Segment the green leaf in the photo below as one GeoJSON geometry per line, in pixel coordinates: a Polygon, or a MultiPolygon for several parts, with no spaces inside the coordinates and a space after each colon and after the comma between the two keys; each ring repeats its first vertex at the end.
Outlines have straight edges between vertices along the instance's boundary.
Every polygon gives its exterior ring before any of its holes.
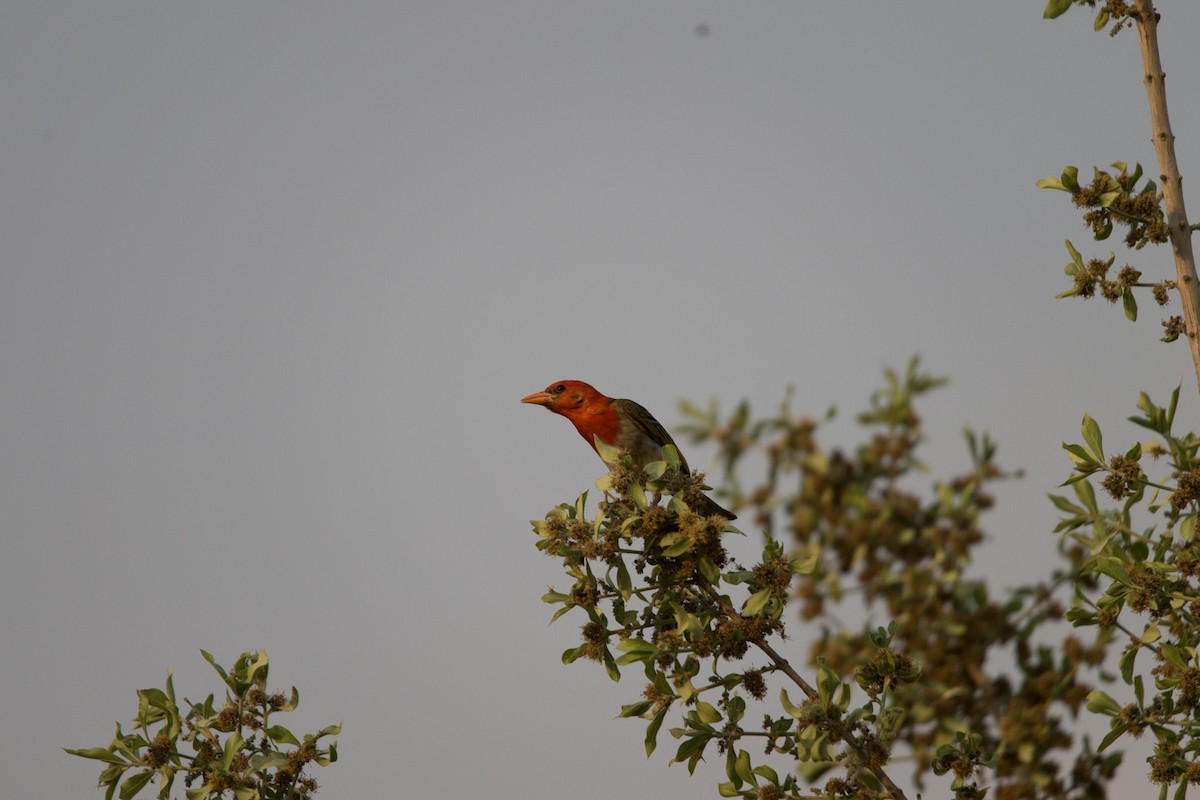
{"type": "Polygon", "coordinates": [[[620,670],[607,646],[603,651],[602,656],[602,660],[609,678],[614,682],[619,682],[621,677],[620,670]]]}
{"type": "Polygon", "coordinates": [[[753,785],[758,785],[752,770],[749,753],[745,750],[739,750],[735,764],[736,774],[744,781],[753,785]]]}
{"type": "Polygon", "coordinates": [[[614,465],[620,462],[621,455],[621,449],[617,447],[604,443],[598,436],[593,436],[593,442],[597,453],[607,465],[614,465]]]}
{"type": "Polygon", "coordinates": [[[164,766],[157,772],[162,776],[158,782],[158,800],[170,800],[170,789],[175,786],[175,772],[179,769],[174,766],[164,766]]]}
{"type": "Polygon", "coordinates": [[[1169,644],[1162,644],[1159,649],[1160,653],[1166,661],[1181,669],[1186,669],[1187,666],[1184,652],[1179,647],[1169,644]]]}
{"type": "Polygon", "coordinates": [[[1075,484],[1078,482],[1085,481],[1096,469],[1087,469],[1073,475],[1058,485],[1061,487],[1075,484]]]}
{"type": "Polygon", "coordinates": [[[1193,514],[1183,518],[1180,524],[1180,536],[1183,541],[1189,542],[1195,539],[1196,533],[1197,516],[1193,514]]]}
{"type": "Polygon", "coordinates": [[[629,497],[642,512],[648,510],[649,506],[644,487],[639,482],[630,482],[626,488],[626,493],[629,497]]]}
{"type": "Polygon", "coordinates": [[[616,583],[618,591],[622,598],[627,600],[632,596],[633,590],[631,577],[626,564],[623,558],[618,558],[616,565],[616,570],[617,574],[616,583]]]}
{"type": "Polygon", "coordinates": [[[1074,514],[1085,514],[1085,509],[1075,505],[1065,498],[1061,496],[1053,495],[1048,495],[1053,504],[1061,511],[1074,514]]]}
{"type": "Polygon", "coordinates": [[[1075,607],[1067,611],[1065,615],[1067,621],[1076,627],[1089,626],[1097,624],[1098,618],[1094,613],[1082,608],[1075,607]]]}
{"type": "Polygon", "coordinates": [[[657,652],[657,647],[652,643],[640,638],[634,637],[619,640],[616,647],[619,651],[627,653],[636,653],[646,655],[652,655],[657,652]]]}
{"type": "Polygon", "coordinates": [[[835,693],[843,686],[840,678],[821,658],[817,676],[817,686],[822,708],[829,709],[835,693]]]}
{"type": "MultiPolygon", "coordinates": [[[[675,541],[668,546],[664,546],[662,552],[665,557],[672,558],[676,558],[688,554],[692,548],[692,544],[687,538],[681,537],[675,541]]],[[[671,504],[674,505],[679,502],[677,498],[672,498],[671,504]]],[[[664,544],[671,535],[663,537],[664,544]]]]}
{"type": "Polygon", "coordinates": [[[868,770],[864,769],[859,771],[858,776],[866,788],[877,795],[882,796],[884,792],[884,787],[875,774],[868,770]]]}
{"type": "Polygon", "coordinates": [[[270,739],[276,742],[296,746],[302,745],[291,732],[286,728],[280,725],[276,725],[268,728],[265,732],[270,739]]]}
{"type": "Polygon", "coordinates": [[[1132,682],[1134,665],[1138,649],[1137,647],[1129,647],[1122,655],[1119,662],[1119,668],[1124,682],[1128,684],[1132,682]]]}
{"type": "Polygon", "coordinates": [[[677,763],[691,760],[692,756],[702,752],[711,737],[710,733],[702,735],[689,736],[681,743],[673,760],[677,763]]]}
{"type": "Polygon", "coordinates": [[[202,649],[200,652],[205,659],[215,670],[219,674],[223,680],[227,680],[227,672],[218,664],[217,664],[213,656],[208,652],[202,649]]]}
{"type": "Polygon", "coordinates": [[[229,770],[233,760],[239,750],[245,741],[239,732],[235,731],[230,733],[225,742],[223,748],[222,767],[225,771],[229,770]]]}
{"type": "Polygon", "coordinates": [[[836,762],[828,761],[808,761],[800,764],[796,771],[805,780],[809,782],[814,782],[827,772],[839,765],[836,762]]]}
{"type": "Polygon", "coordinates": [[[64,748],[64,751],[70,754],[86,758],[103,761],[107,763],[125,766],[135,766],[131,763],[105,748],[94,747],[96,748],[70,749],[64,748]]]}
{"type": "Polygon", "coordinates": [[[1102,442],[1102,435],[1098,423],[1085,412],[1081,427],[1081,431],[1085,441],[1089,446],[1093,455],[1098,462],[1103,463],[1105,459],[1102,442]]]}
{"type": "Polygon", "coordinates": [[[647,727],[645,742],[646,754],[648,758],[654,751],[656,747],[657,735],[664,720],[669,707],[665,706],[656,714],[647,727]]]}
{"type": "Polygon", "coordinates": [[[714,707],[710,704],[702,701],[698,701],[695,707],[695,711],[699,719],[703,722],[711,725],[721,721],[722,717],[721,713],[714,707]]]}
{"type": "Polygon", "coordinates": [[[736,767],[736,759],[737,749],[731,747],[726,750],[725,767],[725,772],[734,788],[740,790],[745,782],[742,777],[738,775],[736,767]]]}
{"type": "Polygon", "coordinates": [[[1098,507],[1094,489],[1090,483],[1085,481],[1073,485],[1073,488],[1079,500],[1083,503],[1086,508],[1094,514],[1098,513],[1098,507]]]}
{"type": "Polygon", "coordinates": [[[135,774],[126,779],[121,785],[119,795],[122,800],[130,800],[150,781],[154,774],[154,771],[143,771],[135,774]]]}
{"type": "Polygon", "coordinates": [[[1109,716],[1116,716],[1120,711],[1120,705],[1109,695],[1103,691],[1097,689],[1089,693],[1087,699],[1087,707],[1089,711],[1109,716]]]}
{"type": "Polygon", "coordinates": [[[136,691],[140,699],[144,699],[149,705],[157,709],[166,710],[170,707],[170,702],[167,696],[163,691],[156,688],[149,688],[136,691]]]}
{"type": "Polygon", "coordinates": [[[1120,560],[1114,557],[1105,557],[1103,558],[1098,558],[1095,563],[1095,569],[1111,578],[1117,582],[1125,586],[1133,586],[1133,582],[1120,560]]]}
{"type": "Polygon", "coordinates": [[[1084,269],[1084,263],[1081,255],[1071,242],[1070,240],[1065,240],[1065,244],[1072,259],[1072,260],[1079,269],[1084,269]]]}
{"type": "Polygon", "coordinates": [[[269,658],[266,650],[259,650],[255,655],[253,662],[250,664],[246,680],[252,683],[258,679],[265,683],[269,666],[269,658]],[[262,673],[261,677],[257,676],[260,671],[262,673]]]}
{"type": "Polygon", "coordinates": [[[729,721],[736,724],[740,722],[744,715],[746,706],[745,699],[735,694],[729,698],[725,711],[728,717],[729,721]]]}
{"type": "MultiPolygon", "coordinates": [[[[326,726],[317,732],[314,738],[317,739],[332,735],[339,735],[342,730],[342,724],[334,724],[326,726]]],[[[331,749],[336,745],[330,744],[331,749]]]]}
{"type": "Polygon", "coordinates": [[[741,610],[742,616],[755,616],[761,613],[765,609],[771,598],[772,591],[769,588],[758,591],[751,595],[745,602],[741,610]]]}
{"type": "Polygon", "coordinates": [[[1137,317],[1137,307],[1136,300],[1131,289],[1127,287],[1124,291],[1122,297],[1123,308],[1126,317],[1131,321],[1136,321],[1137,317]]]}
{"type": "Polygon", "coordinates": [[[802,575],[810,575],[816,570],[820,563],[820,546],[814,543],[809,549],[807,557],[798,554],[792,558],[792,569],[795,574],[802,575]]]}
{"type": "Polygon", "coordinates": [[[259,753],[253,756],[250,760],[250,768],[257,771],[267,769],[276,769],[288,766],[288,754],[276,751],[277,752],[259,753]]]}
{"type": "Polygon", "coordinates": [[[771,767],[767,765],[761,765],[754,768],[753,772],[769,781],[771,783],[777,785],[779,781],[778,773],[771,767]]]}
{"type": "MultiPolygon", "coordinates": [[[[218,791],[214,784],[214,781],[211,779],[202,786],[186,789],[185,794],[187,800],[205,800],[218,791]]],[[[107,796],[105,800],[111,800],[107,796]]]]}
{"type": "Polygon", "coordinates": [[[668,469],[668,465],[665,459],[647,463],[643,469],[643,473],[652,481],[656,480],[664,475],[668,469]]]}
{"type": "Polygon", "coordinates": [[[794,705],[789,698],[786,689],[781,689],[780,701],[781,705],[787,714],[799,720],[806,720],[807,716],[802,707],[794,705]]]}
{"type": "Polygon", "coordinates": [[[1084,467],[1099,468],[1100,464],[1082,446],[1075,444],[1069,444],[1064,442],[1061,447],[1067,451],[1073,463],[1076,464],[1077,468],[1084,467]]]}
{"type": "Polygon", "coordinates": [[[1078,181],[1078,168],[1074,166],[1067,166],[1064,170],[1061,176],[1061,181],[1064,187],[1072,193],[1077,193],[1081,190],[1078,181]]]}
{"type": "Polygon", "coordinates": [[[673,444],[667,444],[662,448],[663,458],[669,465],[678,471],[682,469],[683,459],[677,447],[673,444]]]}
{"type": "Polygon", "coordinates": [[[617,716],[619,718],[640,717],[654,706],[654,702],[650,700],[643,700],[631,704],[623,705],[620,712],[617,716]]]}
{"type": "Polygon", "coordinates": [[[1130,728],[1128,723],[1119,723],[1114,720],[1115,723],[1108,733],[1103,738],[1100,742],[1097,748],[1097,752],[1102,752],[1130,728]]]}

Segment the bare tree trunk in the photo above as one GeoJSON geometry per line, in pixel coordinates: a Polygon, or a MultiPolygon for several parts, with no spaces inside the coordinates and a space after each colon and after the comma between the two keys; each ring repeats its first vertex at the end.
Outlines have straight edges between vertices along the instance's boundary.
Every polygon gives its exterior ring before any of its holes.
{"type": "Polygon", "coordinates": [[[1187,337],[1197,375],[1197,384],[1200,388],[1200,288],[1192,245],[1191,228],[1187,217],[1182,189],[1182,177],[1179,172],[1167,109],[1165,77],[1160,58],[1157,36],[1158,17],[1151,0],[1135,0],[1138,33],[1144,69],[1144,79],[1148,100],[1152,131],[1152,140],[1155,148],[1171,243],[1176,266],[1178,287],[1182,305],[1187,337]]]}

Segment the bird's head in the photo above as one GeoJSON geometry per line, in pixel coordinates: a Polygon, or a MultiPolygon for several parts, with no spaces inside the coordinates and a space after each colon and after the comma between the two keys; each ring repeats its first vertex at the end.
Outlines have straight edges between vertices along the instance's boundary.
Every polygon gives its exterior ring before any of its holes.
{"type": "Polygon", "coordinates": [[[563,380],[552,384],[543,391],[534,393],[522,398],[521,403],[541,405],[556,413],[568,415],[573,411],[583,408],[595,399],[603,397],[600,393],[587,383],[575,380],[563,380]]]}

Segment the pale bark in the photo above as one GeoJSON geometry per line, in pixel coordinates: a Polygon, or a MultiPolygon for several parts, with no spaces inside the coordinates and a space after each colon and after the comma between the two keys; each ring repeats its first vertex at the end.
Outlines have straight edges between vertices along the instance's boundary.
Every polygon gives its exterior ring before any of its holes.
{"type": "Polygon", "coordinates": [[[1144,80],[1149,106],[1153,144],[1155,149],[1169,232],[1176,268],[1178,288],[1182,306],[1187,338],[1197,375],[1197,385],[1200,389],[1200,281],[1197,276],[1190,225],[1187,218],[1180,174],[1175,153],[1174,140],[1168,116],[1164,71],[1160,59],[1157,35],[1157,16],[1152,0],[1135,0],[1138,33],[1144,69],[1144,80]]]}

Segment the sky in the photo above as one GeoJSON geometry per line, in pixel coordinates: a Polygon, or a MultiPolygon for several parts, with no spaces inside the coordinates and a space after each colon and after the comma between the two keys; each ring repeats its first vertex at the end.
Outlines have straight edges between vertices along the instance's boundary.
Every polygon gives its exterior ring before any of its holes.
{"type": "MultiPolygon", "coordinates": [[[[1040,0],[999,3],[631,2],[8,2],[0,8],[0,471],[0,769],[9,797],[95,798],[98,767],[60,749],[101,745],[136,712],[136,689],[162,685],[169,668],[180,694],[196,699],[220,688],[200,649],[229,664],[242,650],[269,650],[272,684],[301,690],[293,731],[343,722],[339,763],[316,773],[324,797],[714,797],[720,770],[669,767],[670,737],[646,760],[641,722],[612,718],[642,690],[638,674],[614,685],[592,663],[560,664],[579,631],[571,616],[548,627],[547,585],[566,586],[555,563],[536,552],[529,522],[588,488],[604,469],[566,422],[518,400],[560,378],[578,378],[647,406],[668,428],[680,424],[679,399],[772,411],[790,386],[798,411],[841,410],[823,444],[852,446],[854,417],[887,368],[919,354],[927,369],[952,381],[922,405],[935,475],[967,467],[962,427],[991,431],[1001,464],[1026,476],[1000,487],[978,573],[1004,587],[1038,579],[1053,559],[1055,512],[1045,497],[1070,471],[1060,443],[1076,439],[1084,411],[1101,421],[1108,442],[1130,444],[1138,389],[1163,399],[1182,381],[1181,429],[1196,428],[1196,385],[1185,344],[1160,345],[1159,313],[1146,299],[1137,325],[1100,301],[1062,301],[1066,237],[1099,257],[1119,242],[1093,243],[1064,195],[1033,186],[1068,164],[1153,163],[1135,35],[1095,35],[1086,12],[1044,22],[1040,0]]],[[[1193,46],[1200,5],[1164,1],[1161,40],[1183,175],[1200,168],[1200,51],[1193,46]]],[[[1128,253],[1150,278],[1174,277],[1169,251],[1128,253]]],[[[712,450],[684,448],[694,467],[712,466],[712,450]]],[[[1132,762],[1124,780],[1141,787],[1145,765],[1132,762]]]]}

